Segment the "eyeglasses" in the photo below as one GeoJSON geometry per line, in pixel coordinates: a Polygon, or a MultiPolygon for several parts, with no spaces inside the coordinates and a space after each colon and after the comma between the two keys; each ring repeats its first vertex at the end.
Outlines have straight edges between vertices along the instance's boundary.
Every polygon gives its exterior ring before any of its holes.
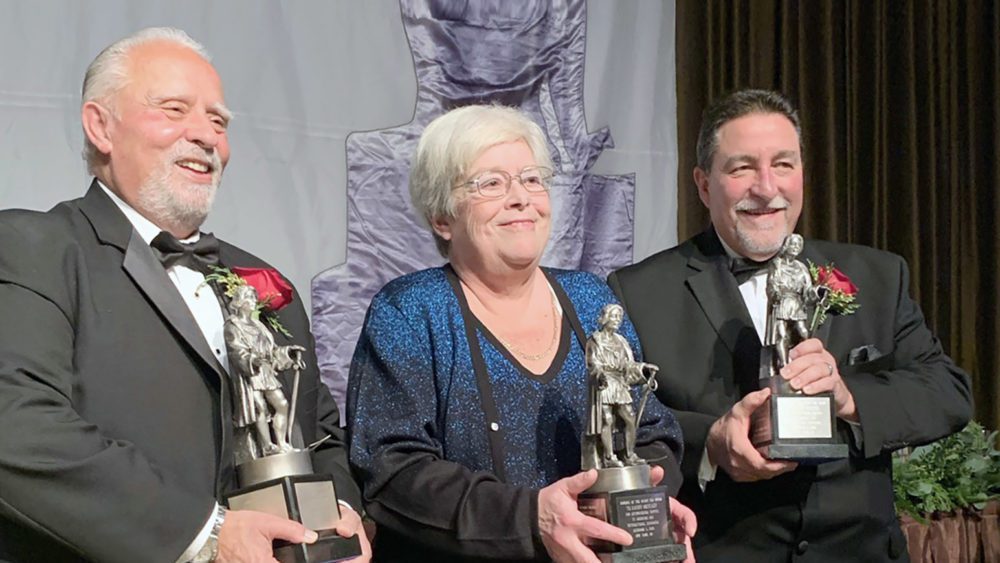
{"type": "Polygon", "coordinates": [[[499,170],[486,171],[467,181],[460,183],[455,187],[467,187],[476,190],[482,197],[494,199],[502,197],[508,194],[514,179],[518,180],[528,193],[543,193],[549,189],[549,184],[554,174],[551,169],[544,167],[529,167],[524,169],[517,175],[512,175],[505,171],[499,170]]]}

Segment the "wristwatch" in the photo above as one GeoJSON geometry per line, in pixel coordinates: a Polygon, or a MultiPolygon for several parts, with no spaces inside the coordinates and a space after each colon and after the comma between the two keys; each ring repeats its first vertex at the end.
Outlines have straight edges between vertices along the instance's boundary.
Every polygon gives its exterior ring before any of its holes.
{"type": "Polygon", "coordinates": [[[219,534],[226,516],[226,509],[220,505],[217,509],[212,527],[209,535],[206,541],[191,561],[191,563],[210,563],[214,562],[218,555],[219,545],[218,546],[219,534]]]}

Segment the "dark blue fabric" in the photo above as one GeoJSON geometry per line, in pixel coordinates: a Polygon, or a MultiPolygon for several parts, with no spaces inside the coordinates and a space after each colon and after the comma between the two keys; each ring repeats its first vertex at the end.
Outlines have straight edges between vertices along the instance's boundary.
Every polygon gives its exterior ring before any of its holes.
{"type": "MultiPolygon", "coordinates": [[[[492,466],[488,442],[460,307],[441,267],[404,276],[388,284],[373,300],[352,365],[347,408],[351,423],[351,462],[364,478],[366,487],[377,489],[394,476],[378,470],[380,456],[387,452],[424,452],[480,471],[490,471],[492,466]]],[[[580,471],[580,437],[587,423],[587,386],[584,353],[575,337],[570,333],[570,350],[557,376],[546,384],[524,375],[479,329],[478,333],[506,438],[506,468],[510,484],[538,488],[580,471]]],[[[588,273],[551,270],[576,309],[585,333],[594,332],[601,307],[616,300],[610,289],[597,277],[588,273]]],[[[639,444],[658,440],[667,442],[679,460],[681,443],[679,427],[671,413],[651,396],[639,432],[639,444]]],[[[632,324],[626,319],[620,331],[638,353],[640,347],[632,324]]]]}

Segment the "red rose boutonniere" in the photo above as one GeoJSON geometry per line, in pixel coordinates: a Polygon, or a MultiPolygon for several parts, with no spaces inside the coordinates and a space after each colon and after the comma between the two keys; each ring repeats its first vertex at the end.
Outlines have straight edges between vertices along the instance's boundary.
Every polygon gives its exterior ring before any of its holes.
{"type": "Polygon", "coordinates": [[[259,305],[273,312],[280,310],[291,302],[293,298],[292,286],[274,269],[233,267],[232,272],[243,279],[247,285],[254,287],[257,292],[259,305]]]}
{"type": "Polygon", "coordinates": [[[275,313],[290,303],[293,298],[293,291],[291,286],[275,269],[261,268],[247,268],[235,267],[231,268],[214,267],[213,272],[205,276],[205,283],[215,283],[227,297],[232,297],[237,287],[248,285],[255,289],[258,297],[257,307],[254,316],[269,325],[273,330],[291,338],[291,334],[280,322],[275,313]]]}
{"type": "Polygon", "coordinates": [[[808,265],[813,283],[821,297],[813,313],[810,325],[810,332],[814,331],[821,324],[826,320],[828,314],[845,315],[853,314],[861,307],[855,300],[859,290],[844,273],[834,267],[832,263],[826,266],[818,266],[809,261],[808,265]]]}

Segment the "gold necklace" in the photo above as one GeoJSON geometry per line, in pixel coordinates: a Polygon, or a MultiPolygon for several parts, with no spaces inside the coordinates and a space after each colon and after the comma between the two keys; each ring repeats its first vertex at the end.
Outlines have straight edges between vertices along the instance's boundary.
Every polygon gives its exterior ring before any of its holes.
{"type": "Polygon", "coordinates": [[[555,345],[557,340],[558,326],[558,320],[560,316],[557,308],[555,295],[553,293],[551,297],[553,323],[552,338],[547,348],[543,351],[537,354],[528,354],[522,351],[498,335],[494,334],[500,343],[516,356],[524,360],[531,361],[537,361],[548,355],[555,345]]]}

